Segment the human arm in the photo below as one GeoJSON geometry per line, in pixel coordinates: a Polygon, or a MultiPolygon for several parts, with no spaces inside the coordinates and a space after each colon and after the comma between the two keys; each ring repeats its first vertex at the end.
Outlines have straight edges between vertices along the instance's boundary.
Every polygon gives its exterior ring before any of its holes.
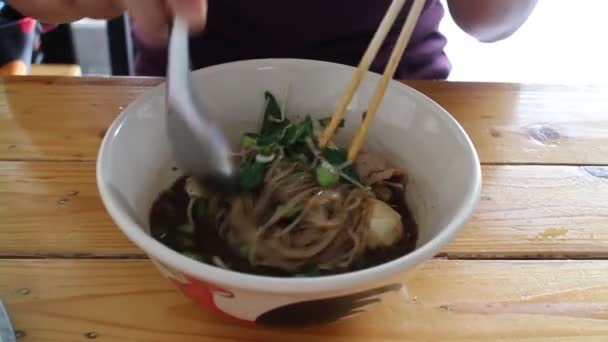
{"type": "Polygon", "coordinates": [[[203,28],[206,20],[207,6],[207,0],[50,0],[8,0],[9,4],[23,14],[34,17],[44,22],[53,23],[62,23],[74,21],[86,17],[100,19],[107,19],[115,17],[127,11],[140,30],[149,38],[151,42],[163,43],[167,41],[171,17],[175,14],[182,16],[188,20],[193,30],[197,31],[203,28]]]}
{"type": "Polygon", "coordinates": [[[536,5],[537,0],[447,0],[448,6],[451,15],[456,24],[464,31],[470,35],[483,42],[493,42],[501,40],[508,37],[518,30],[527,19],[532,12],[536,5]]]}

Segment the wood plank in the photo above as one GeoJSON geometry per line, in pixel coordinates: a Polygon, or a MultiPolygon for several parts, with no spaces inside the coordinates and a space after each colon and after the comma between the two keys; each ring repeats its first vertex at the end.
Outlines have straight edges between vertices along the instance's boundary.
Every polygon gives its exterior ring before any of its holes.
{"type": "Polygon", "coordinates": [[[82,71],[80,65],[74,64],[32,64],[31,66],[30,75],[35,76],[68,76],[77,77],[82,76],[82,71]]]}
{"type": "Polygon", "coordinates": [[[86,333],[94,332],[100,340],[127,341],[305,341],[321,339],[325,341],[449,341],[485,341],[492,339],[526,341],[605,341],[608,337],[608,261],[465,261],[431,260],[403,277],[409,284],[408,293],[396,294],[392,302],[372,308],[368,313],[334,325],[292,330],[280,330],[238,325],[200,309],[179,294],[162,278],[148,261],[56,260],[0,260],[0,293],[17,330],[25,332],[28,341],[83,341],[86,333]]]}
{"type": "MultiPolygon", "coordinates": [[[[566,257],[575,258],[608,258],[608,168],[563,166],[483,166],[484,181],[482,199],[472,220],[443,252],[452,258],[482,257],[487,258],[566,257]]],[[[142,252],[129,242],[115,226],[105,211],[98,196],[94,174],[94,162],[0,162],[0,255],[11,256],[137,255],[142,252]]]]}
{"type": "Polygon", "coordinates": [[[457,119],[471,137],[483,163],[532,163],[555,164],[608,164],[608,121],[605,114],[608,110],[608,88],[603,86],[539,85],[481,83],[414,82],[412,85],[439,103],[457,119]]]}
{"type": "Polygon", "coordinates": [[[2,228],[0,232],[0,253],[6,255],[52,255],[71,256],[102,255],[143,254],[140,250],[130,243],[114,225],[102,204],[98,194],[95,177],[95,164],[90,162],[59,163],[55,162],[0,162],[0,220],[2,228]]]}
{"type": "MultiPolygon", "coordinates": [[[[608,120],[605,115],[608,111],[608,87],[471,83],[416,81],[408,83],[438,102],[455,116],[472,138],[484,163],[608,164],[608,120]]],[[[26,77],[22,78],[6,78],[0,84],[0,159],[21,160],[43,159],[48,160],[93,160],[96,156],[100,138],[107,127],[120,110],[147,88],[159,83],[161,79],[119,78],[80,78],[26,77]]]]}
{"type": "Polygon", "coordinates": [[[20,77],[0,80],[0,160],[95,160],[99,145],[107,128],[120,111],[146,89],[160,81],[156,79],[140,79],[126,80],[110,78],[100,78],[20,77]]]}
{"type": "Polygon", "coordinates": [[[476,212],[468,225],[446,249],[444,253],[453,258],[471,257],[562,258],[608,257],[608,167],[524,166],[484,166],[482,170],[484,178],[482,196],[476,212]]]}

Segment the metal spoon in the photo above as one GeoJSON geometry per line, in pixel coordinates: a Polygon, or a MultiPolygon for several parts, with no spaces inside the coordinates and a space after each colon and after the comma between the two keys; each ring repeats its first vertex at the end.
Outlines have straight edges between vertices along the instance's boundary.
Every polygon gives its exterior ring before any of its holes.
{"type": "Polygon", "coordinates": [[[217,191],[233,191],[236,187],[235,168],[231,159],[231,149],[221,129],[209,119],[208,111],[191,86],[190,75],[189,40],[189,26],[183,18],[175,17],[169,43],[169,51],[166,92],[167,113],[166,120],[169,139],[177,161],[184,170],[189,174],[197,178],[207,186],[217,191]]]}
{"type": "Polygon", "coordinates": [[[14,331],[8,314],[1,301],[0,302],[0,342],[16,342],[16,336],[14,331]]]}

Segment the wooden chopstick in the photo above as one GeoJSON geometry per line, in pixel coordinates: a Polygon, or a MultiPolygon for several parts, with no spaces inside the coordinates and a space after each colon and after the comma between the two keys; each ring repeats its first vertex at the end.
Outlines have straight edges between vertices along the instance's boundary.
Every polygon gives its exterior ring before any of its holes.
{"type": "Polygon", "coordinates": [[[354,161],[362,146],[381,103],[387,88],[394,75],[418,20],[418,18],[424,6],[425,0],[414,0],[411,8],[391,55],[383,76],[380,81],[375,93],[370,103],[366,114],[362,124],[359,128],[350,146],[348,153],[348,160],[354,161]]]}
{"type": "Polygon", "coordinates": [[[334,135],[344,116],[346,110],[362,81],[365,74],[369,69],[378,52],[380,49],[406,1],[407,0],[393,0],[379,27],[374,35],[359,64],[349,84],[345,93],[339,102],[334,112],[331,117],[331,119],[320,140],[320,148],[325,148],[334,135]]]}
{"type": "MultiPolygon", "coordinates": [[[[364,120],[357,132],[349,148],[348,159],[353,162],[362,147],[376,112],[379,108],[387,88],[396,71],[424,5],[425,0],[413,0],[413,3],[391,55],[387,66],[369,106],[364,120]]],[[[344,95],[340,100],[332,117],[320,140],[320,148],[325,148],[334,135],[344,116],[346,110],[362,81],[365,74],[369,69],[379,50],[405,3],[405,0],[393,0],[355,72],[344,95]]]]}

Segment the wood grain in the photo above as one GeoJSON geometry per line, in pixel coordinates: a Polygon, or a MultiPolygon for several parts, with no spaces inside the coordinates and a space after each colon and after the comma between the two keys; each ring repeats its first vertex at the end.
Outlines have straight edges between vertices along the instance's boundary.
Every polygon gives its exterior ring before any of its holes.
{"type": "MultiPolygon", "coordinates": [[[[403,278],[409,282],[409,295],[402,293],[387,304],[372,309],[367,314],[333,326],[283,331],[235,325],[196,307],[178,293],[157,273],[148,260],[125,260],[130,257],[143,258],[143,253],[126,239],[107,216],[96,190],[94,162],[104,131],[119,112],[142,92],[162,81],[154,78],[95,78],[17,77],[0,79],[0,259],[0,279],[0,296],[11,314],[15,327],[26,334],[20,341],[85,341],[92,336],[101,341],[371,341],[450,341],[516,340],[521,341],[608,341],[608,260],[431,260],[403,278]],[[33,257],[82,258],[115,258],[120,260],[61,259],[39,260],[19,259],[33,257]]],[[[451,259],[585,258],[608,259],[608,166],[608,109],[608,87],[459,83],[419,81],[408,83],[443,105],[461,123],[475,143],[483,163],[484,184],[481,202],[468,225],[441,253],[451,259]]]]}
{"type": "MultiPolygon", "coordinates": [[[[482,198],[471,221],[443,252],[451,258],[533,258],[537,257],[554,258],[608,257],[608,168],[563,166],[483,166],[484,181],[482,198]]],[[[95,181],[94,162],[0,162],[0,256],[104,256],[141,255],[141,251],[126,239],[109,218],[98,196],[95,181]]]]}
{"type": "Polygon", "coordinates": [[[451,112],[471,137],[483,163],[597,164],[608,164],[608,121],[605,114],[608,110],[608,88],[601,86],[577,86],[465,83],[425,82],[416,82],[411,84],[435,100],[451,112]]]}
{"type": "Polygon", "coordinates": [[[0,162],[0,255],[57,255],[64,256],[117,255],[142,252],[130,243],[114,225],[102,204],[98,194],[95,177],[95,163],[67,162],[0,162]]]}
{"type": "Polygon", "coordinates": [[[391,302],[371,309],[368,313],[332,326],[290,330],[255,328],[238,325],[200,309],[179,294],[158,273],[148,261],[42,260],[0,260],[0,293],[14,322],[15,328],[26,333],[25,341],[84,341],[86,333],[95,332],[100,341],[308,341],[321,339],[325,341],[485,341],[490,340],[545,341],[605,341],[608,337],[608,261],[465,261],[431,260],[403,278],[409,283],[409,291],[394,296],[391,302]]]}
{"type": "Polygon", "coordinates": [[[32,64],[31,66],[30,75],[35,76],[71,76],[73,77],[78,76],[82,76],[82,71],[80,66],[76,64],[32,64]]]}
{"type": "MultiPolygon", "coordinates": [[[[408,83],[438,102],[454,115],[472,138],[484,163],[586,164],[608,164],[608,98],[608,87],[566,86],[417,81],[408,83]]],[[[0,160],[94,160],[101,137],[114,117],[139,94],[149,87],[160,83],[161,79],[121,78],[77,78],[27,77],[3,79],[0,86],[0,160]]]]}
{"type": "Polygon", "coordinates": [[[481,200],[474,215],[468,224],[446,248],[445,253],[451,258],[474,257],[501,258],[565,258],[608,257],[608,167],[522,166],[483,166],[484,181],[481,200]]]}
{"type": "Polygon", "coordinates": [[[89,78],[19,77],[0,80],[0,146],[0,160],[92,160],[96,158],[100,142],[113,119],[138,95],[150,86],[158,83],[159,79],[136,79],[131,81],[118,79],[89,78]]]}

